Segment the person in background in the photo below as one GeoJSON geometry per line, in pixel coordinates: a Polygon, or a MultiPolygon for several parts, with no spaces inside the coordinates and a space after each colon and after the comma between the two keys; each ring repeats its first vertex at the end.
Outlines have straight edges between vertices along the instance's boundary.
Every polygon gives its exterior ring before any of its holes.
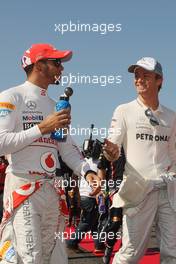
{"type": "Polygon", "coordinates": [[[6,175],[5,173],[8,163],[4,156],[1,156],[0,159],[0,221],[1,221],[3,213],[3,195],[4,189],[5,175],[6,175]]]}
{"type": "MultiPolygon", "coordinates": [[[[94,252],[96,253],[100,251],[102,252],[102,249],[104,249],[104,243],[100,243],[98,237],[98,206],[97,204],[95,192],[92,192],[92,185],[87,182],[84,177],[81,177],[79,186],[80,200],[80,204],[81,212],[80,221],[76,229],[74,234],[70,237],[70,239],[66,241],[67,247],[71,249],[78,249],[78,245],[82,240],[85,236],[87,232],[91,231],[92,236],[93,238],[95,247],[94,252]]],[[[98,160],[96,158],[95,160],[91,157],[85,159],[87,160],[87,161],[95,173],[96,175],[97,169],[97,164],[98,160]]]]}
{"type": "Polygon", "coordinates": [[[68,205],[69,210],[69,214],[68,227],[75,226],[73,227],[77,227],[79,223],[80,219],[80,215],[81,211],[80,206],[80,196],[78,184],[78,176],[76,175],[72,175],[72,180],[74,183],[72,188],[71,186],[68,190],[68,199],[69,207],[68,205]]]}

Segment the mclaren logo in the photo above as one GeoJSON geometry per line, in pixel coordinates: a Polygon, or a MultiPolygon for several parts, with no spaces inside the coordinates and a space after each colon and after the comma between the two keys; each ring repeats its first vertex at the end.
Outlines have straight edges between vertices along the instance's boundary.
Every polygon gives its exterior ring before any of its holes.
{"type": "Polygon", "coordinates": [[[29,108],[31,110],[35,110],[37,106],[35,102],[33,101],[27,101],[26,105],[28,109],[29,108]]]}

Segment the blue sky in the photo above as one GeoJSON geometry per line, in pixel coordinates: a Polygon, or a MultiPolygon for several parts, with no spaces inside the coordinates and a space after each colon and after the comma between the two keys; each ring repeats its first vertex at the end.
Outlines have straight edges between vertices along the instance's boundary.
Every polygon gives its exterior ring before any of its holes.
{"type": "MultiPolygon", "coordinates": [[[[32,44],[41,42],[50,43],[61,49],[69,49],[73,50],[73,56],[72,60],[64,65],[65,69],[65,74],[69,75],[70,73],[78,78],[78,76],[89,75],[92,81],[93,76],[97,76],[99,83],[82,84],[78,83],[72,84],[75,93],[71,99],[72,109],[72,126],[76,128],[88,128],[92,122],[98,128],[108,128],[110,123],[113,111],[117,105],[133,100],[136,95],[133,83],[133,76],[127,72],[128,65],[135,63],[140,57],[146,56],[150,56],[154,57],[160,61],[163,67],[164,73],[164,82],[160,97],[162,103],[176,111],[176,36],[175,32],[176,26],[175,12],[176,8],[176,1],[152,0],[145,1],[141,0],[113,0],[107,1],[93,0],[85,1],[77,0],[73,1],[69,0],[59,1],[54,0],[46,1],[38,0],[24,1],[20,0],[11,2],[11,0],[1,1],[0,16],[0,32],[1,40],[0,44],[1,74],[0,91],[21,83],[25,80],[25,75],[20,65],[20,59],[24,51],[32,44]],[[68,24],[70,23],[78,25],[83,24],[90,24],[90,27],[97,24],[100,30],[100,25],[121,24],[121,31],[112,31],[105,34],[100,34],[104,31],[76,32],[66,32],[63,34],[57,30],[55,25],[68,24]],[[118,76],[121,75],[121,83],[107,83],[103,83],[108,76],[118,76]]],[[[66,85],[62,86],[51,86],[49,89],[49,95],[56,100],[61,93],[66,85]]],[[[81,145],[84,135],[81,137],[76,135],[75,140],[81,145]]]]}

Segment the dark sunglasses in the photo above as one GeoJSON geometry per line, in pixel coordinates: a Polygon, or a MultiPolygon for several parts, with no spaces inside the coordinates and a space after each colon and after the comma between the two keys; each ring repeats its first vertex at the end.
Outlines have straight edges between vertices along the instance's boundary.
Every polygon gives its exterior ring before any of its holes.
{"type": "Polygon", "coordinates": [[[154,126],[160,125],[159,121],[158,120],[154,115],[150,108],[149,108],[145,110],[145,114],[149,120],[151,125],[154,126]]]}
{"type": "Polygon", "coordinates": [[[45,60],[48,61],[53,61],[53,64],[57,67],[61,65],[62,63],[61,59],[57,58],[49,58],[45,60]]]}

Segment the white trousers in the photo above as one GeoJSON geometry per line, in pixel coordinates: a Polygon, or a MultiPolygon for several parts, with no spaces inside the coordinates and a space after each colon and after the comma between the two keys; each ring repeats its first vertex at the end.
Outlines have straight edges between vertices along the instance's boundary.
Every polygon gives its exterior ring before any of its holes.
{"type": "Polygon", "coordinates": [[[5,264],[9,263],[26,264],[57,264],[55,263],[67,264],[68,263],[65,245],[64,241],[57,239],[55,242],[55,238],[59,237],[58,232],[63,232],[64,230],[63,222],[59,223],[60,219],[59,214],[58,196],[55,191],[53,187],[50,183],[46,182],[43,186],[27,199],[16,211],[12,219],[11,227],[6,227],[3,233],[3,240],[6,240],[9,235],[8,232],[11,232],[10,236],[12,237],[13,243],[15,250],[16,255],[14,259],[6,260],[2,260],[0,263],[5,264]]]}
{"type": "Polygon", "coordinates": [[[123,224],[122,246],[120,250],[115,255],[112,264],[138,264],[140,259],[144,254],[147,247],[148,240],[149,240],[153,222],[155,219],[157,228],[156,226],[157,237],[159,238],[160,252],[160,264],[176,264],[176,213],[171,207],[168,200],[167,190],[165,189],[155,191],[151,192],[147,197],[138,207],[132,208],[124,209],[123,224]]]}

